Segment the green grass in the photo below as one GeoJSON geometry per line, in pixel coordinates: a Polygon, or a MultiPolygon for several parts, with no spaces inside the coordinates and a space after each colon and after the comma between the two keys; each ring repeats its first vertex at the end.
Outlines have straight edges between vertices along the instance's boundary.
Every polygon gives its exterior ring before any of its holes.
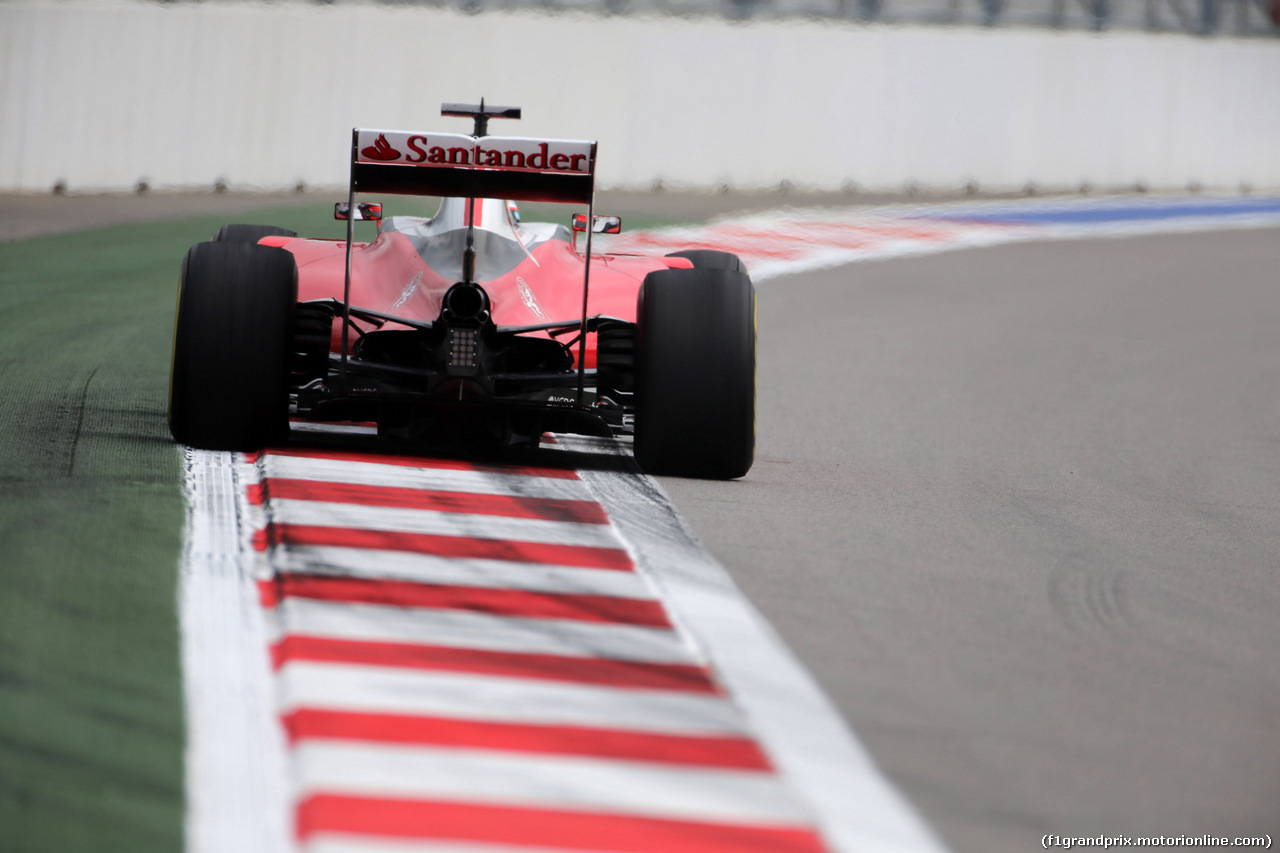
{"type": "Polygon", "coordinates": [[[183,726],[175,606],[175,580],[183,519],[178,455],[164,424],[166,376],[176,271],[191,227],[134,227],[0,244],[0,566],[0,849],[29,851],[172,851],[181,849],[183,726]]]}
{"type": "MultiPolygon", "coordinates": [[[[120,226],[0,245],[0,850],[28,853],[139,853],[182,850],[184,729],[176,608],[176,582],[184,515],[179,452],[167,433],[165,413],[174,303],[181,258],[192,243],[209,239],[226,220],[219,215],[157,224],[120,226]]],[[[346,224],[333,221],[331,202],[255,212],[237,219],[289,227],[306,236],[342,237],[346,224]]],[[[433,200],[392,198],[386,214],[431,215],[433,200]]],[[[525,216],[568,222],[568,209],[531,206],[525,216]]],[[[359,223],[357,238],[370,239],[373,225],[359,223]]],[[[627,224],[644,228],[668,223],[646,220],[627,224]]]]}
{"type": "MultiPolygon", "coordinates": [[[[195,219],[172,223],[124,226],[0,245],[0,850],[36,853],[179,851],[182,847],[184,731],[176,617],[176,577],[184,515],[179,454],[165,427],[168,362],[179,264],[188,245],[213,236],[221,220],[195,219]]],[[[318,228],[321,212],[303,209],[268,212],[264,221],[318,228]]]]}

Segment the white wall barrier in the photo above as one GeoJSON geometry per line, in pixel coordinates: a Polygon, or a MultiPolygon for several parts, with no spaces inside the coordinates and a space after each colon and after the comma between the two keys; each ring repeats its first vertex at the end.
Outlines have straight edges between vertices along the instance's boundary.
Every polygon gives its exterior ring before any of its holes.
{"type": "Polygon", "coordinates": [[[730,23],[721,20],[487,13],[473,16],[442,9],[355,3],[148,3],[123,0],[0,0],[0,190],[47,191],[61,180],[71,190],[128,189],[144,178],[153,187],[209,187],[222,178],[233,188],[344,184],[351,126],[466,131],[465,121],[438,116],[442,100],[521,104],[527,117],[517,125],[493,121],[491,132],[599,139],[602,186],[677,186],[759,188],[787,180],[800,187],[898,189],[911,181],[923,187],[956,188],[973,180],[983,189],[1096,187],[1280,188],[1280,43],[1273,40],[1209,39],[1173,35],[892,27],[805,21],[730,23]]]}

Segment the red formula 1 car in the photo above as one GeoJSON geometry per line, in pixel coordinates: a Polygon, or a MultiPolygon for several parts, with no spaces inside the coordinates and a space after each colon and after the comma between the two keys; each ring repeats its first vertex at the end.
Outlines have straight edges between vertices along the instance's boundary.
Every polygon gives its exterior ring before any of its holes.
{"type": "Polygon", "coordinates": [[[231,225],[189,250],[183,263],[170,384],[169,428],[177,441],[205,449],[251,450],[288,440],[291,420],[376,422],[379,435],[418,442],[455,441],[485,436],[497,444],[537,443],[544,431],[600,435],[634,434],[635,459],[648,472],[717,478],[740,477],[751,467],[754,452],[755,300],[753,285],[735,255],[696,249],[663,257],[592,253],[592,233],[617,233],[618,218],[594,216],[595,142],[487,136],[489,118],[519,118],[519,108],[489,107],[446,103],[443,114],[473,118],[473,135],[354,130],[349,199],[335,210],[348,224],[346,240],[306,239],[270,226],[231,225]],[[356,201],[361,192],[443,196],[435,217],[381,217],[381,205],[356,201]],[[517,199],[587,205],[571,225],[520,222],[517,199]],[[378,236],[371,244],[353,242],[355,219],[378,219],[378,236]]]}

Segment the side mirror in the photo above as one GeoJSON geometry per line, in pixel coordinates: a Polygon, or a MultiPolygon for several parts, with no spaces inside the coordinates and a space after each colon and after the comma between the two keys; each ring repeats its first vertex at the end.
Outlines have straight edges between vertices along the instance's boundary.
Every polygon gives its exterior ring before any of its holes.
{"type": "Polygon", "coordinates": [[[370,220],[379,222],[383,217],[383,207],[381,203],[375,203],[357,202],[356,216],[350,217],[349,202],[337,202],[335,206],[334,219],[339,220],[346,220],[353,217],[356,221],[370,220]]]}
{"type": "MultiPolygon", "coordinates": [[[[595,215],[592,220],[592,233],[615,234],[622,233],[621,218],[616,216],[595,215]]],[[[572,219],[572,227],[574,232],[585,232],[587,228],[587,216],[583,214],[575,214],[572,219]]]]}

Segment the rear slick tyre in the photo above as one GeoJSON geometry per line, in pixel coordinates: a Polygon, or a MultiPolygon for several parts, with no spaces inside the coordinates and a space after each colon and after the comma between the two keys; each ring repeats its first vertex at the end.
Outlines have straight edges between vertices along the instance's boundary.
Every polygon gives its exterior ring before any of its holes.
{"type": "Polygon", "coordinates": [[[180,443],[208,450],[250,451],[285,442],[289,436],[288,399],[294,320],[297,302],[297,268],[292,254],[282,249],[241,242],[210,242],[193,245],[184,259],[175,327],[168,416],[171,434],[180,443]]]}
{"type": "Polygon", "coordinates": [[[280,227],[267,225],[239,224],[229,224],[223,226],[214,237],[214,242],[234,242],[257,243],[264,237],[270,236],[297,237],[297,232],[280,227]]]}
{"type": "Polygon", "coordinates": [[[747,474],[754,456],[755,384],[755,290],[748,276],[735,270],[694,268],[659,271],[647,275],[640,290],[637,319],[635,459],[646,473],[713,479],[733,479],[747,474]]]}
{"type": "Polygon", "coordinates": [[[695,269],[722,269],[745,273],[746,270],[739,257],[731,253],[717,250],[697,249],[691,249],[669,253],[665,257],[677,257],[689,260],[695,269]]]}

